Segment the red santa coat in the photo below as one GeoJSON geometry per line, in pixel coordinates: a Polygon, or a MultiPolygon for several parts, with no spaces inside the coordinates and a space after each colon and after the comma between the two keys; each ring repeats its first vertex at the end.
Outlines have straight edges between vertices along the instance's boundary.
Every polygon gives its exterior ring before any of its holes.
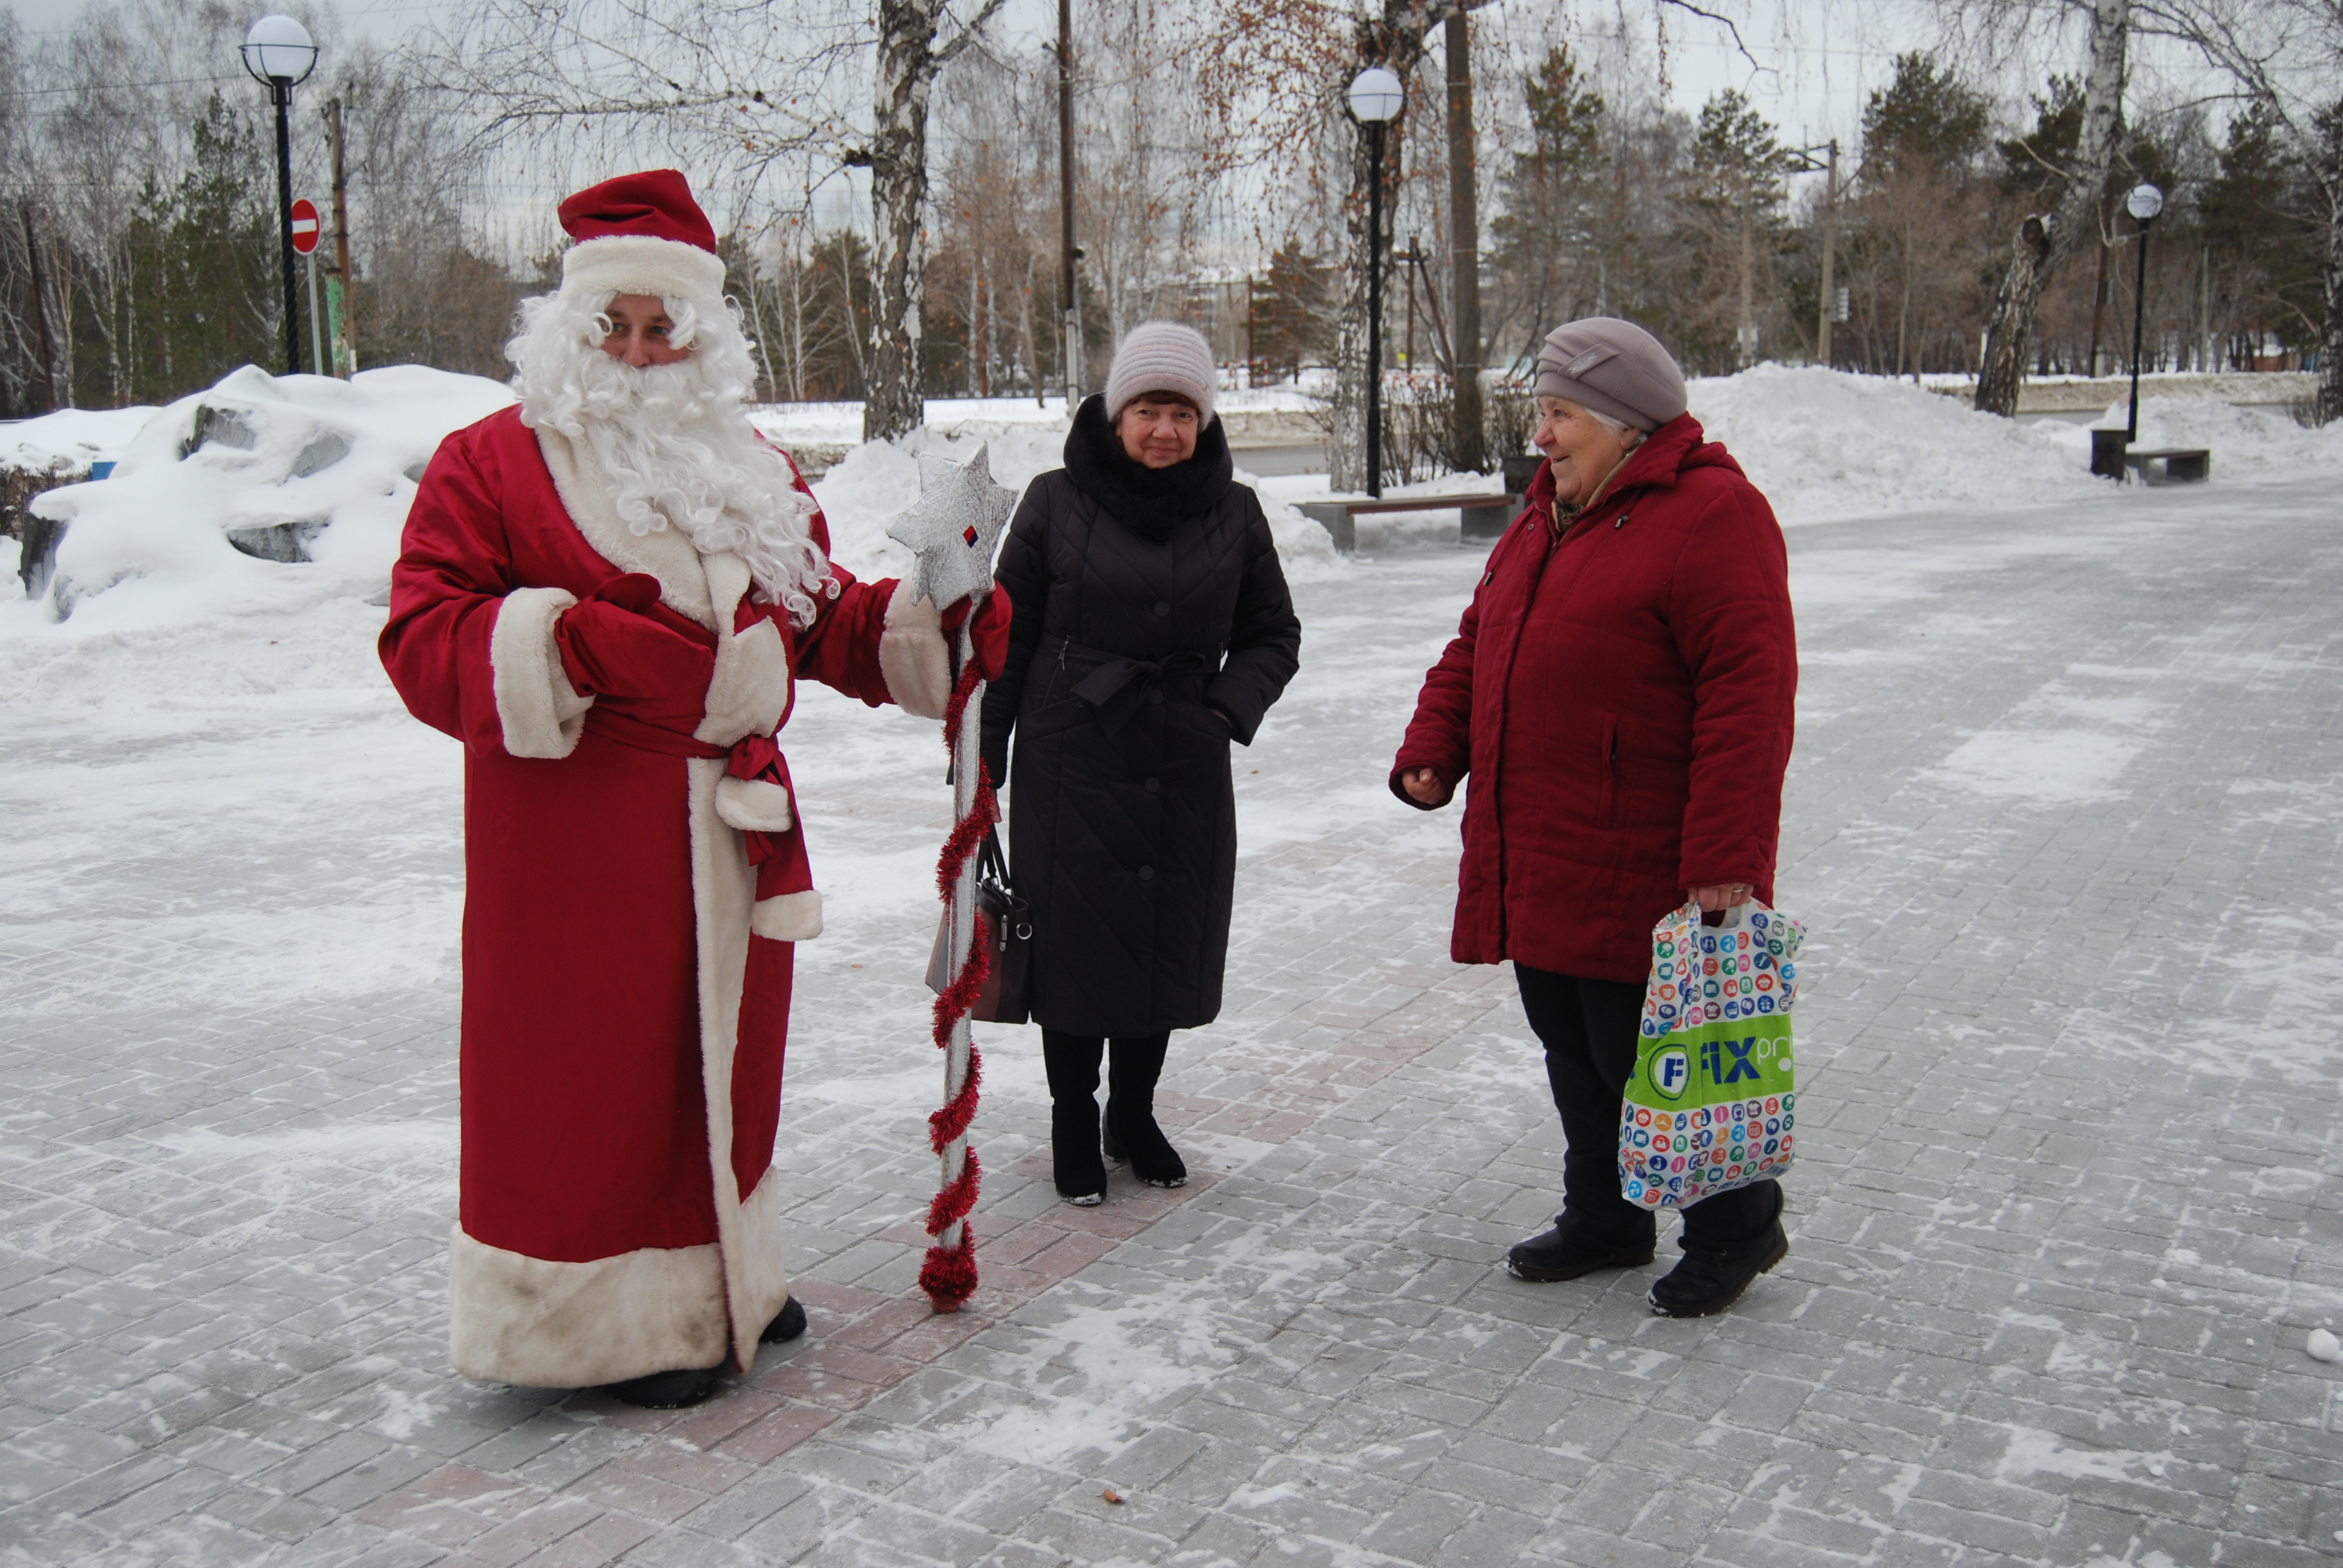
{"type": "Polygon", "coordinates": [[[1457,962],[1518,962],[1585,978],[1640,982],[1649,971],[1649,930],[1692,887],[1741,881],[1771,902],[1782,789],[1793,741],[1797,662],[1783,536],[1767,503],[1732,457],[1686,414],[1653,431],[1595,502],[1554,537],[1551,467],[1538,470],[1524,512],[1495,547],[1457,635],[1428,675],[1391,774],[1393,792],[1413,806],[1400,775],[1427,766],[1452,787],[1470,776],[1452,953],[1457,962]]]}
{"type": "Polygon", "coordinates": [[[449,1264],[453,1362],[464,1375],[530,1386],[575,1387],[753,1358],[759,1337],[789,1294],[779,1249],[774,1149],[795,948],[821,928],[785,769],[766,741],[785,721],[800,676],[866,700],[940,715],[949,679],[932,605],[899,603],[892,580],[864,584],[833,568],[840,590],[800,629],[780,607],[752,601],[747,564],[730,552],[704,557],[675,528],[634,535],[620,520],[589,452],[505,410],[447,437],[427,468],[407,521],[379,652],[395,686],[414,715],[466,743],[466,890],[461,1062],[461,1200],[449,1264]],[[701,711],[679,718],[577,693],[556,642],[559,613],[626,572],[657,578],[659,602],[648,612],[714,649],[714,672],[701,711]],[[739,742],[767,766],[763,782],[727,774],[739,742]]]}

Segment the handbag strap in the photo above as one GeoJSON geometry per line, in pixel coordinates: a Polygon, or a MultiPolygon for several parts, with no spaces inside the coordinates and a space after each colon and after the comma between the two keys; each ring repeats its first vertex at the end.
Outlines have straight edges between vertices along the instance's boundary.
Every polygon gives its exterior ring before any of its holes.
{"type": "Polygon", "coordinates": [[[1000,842],[997,824],[989,829],[979,852],[979,882],[989,881],[1008,891],[1011,888],[1006,859],[1000,842]]]}

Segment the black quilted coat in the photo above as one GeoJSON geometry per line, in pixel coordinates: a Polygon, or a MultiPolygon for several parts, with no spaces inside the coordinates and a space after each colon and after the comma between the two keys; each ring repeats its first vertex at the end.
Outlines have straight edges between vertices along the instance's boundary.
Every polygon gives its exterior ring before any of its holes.
{"type": "Polygon", "coordinates": [[[1229,741],[1247,743],[1297,668],[1300,629],[1265,517],[1252,491],[1235,483],[1220,421],[1201,434],[1194,457],[1168,469],[1151,470],[1127,457],[1094,396],[1081,406],[1065,450],[1067,467],[1038,477],[1027,489],[995,570],[1016,607],[1005,674],[985,695],[983,752],[997,779],[1015,736],[1009,807],[1012,880],[1033,911],[1032,1017],[1044,1027],[1086,1035],[1128,1037],[1207,1024],[1219,1011],[1231,916],[1236,841],[1229,741]]]}

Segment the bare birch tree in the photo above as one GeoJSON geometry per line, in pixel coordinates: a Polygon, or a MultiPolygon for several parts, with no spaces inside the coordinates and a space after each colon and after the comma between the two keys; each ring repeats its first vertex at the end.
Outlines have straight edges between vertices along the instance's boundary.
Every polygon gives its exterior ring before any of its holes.
{"type": "Polygon", "coordinates": [[[2071,162],[2056,171],[2061,182],[2056,205],[2050,213],[2026,215],[2018,224],[1996,292],[1974,406],[1982,411],[2014,417],[2031,347],[2044,284],[2085,235],[2100,236],[2099,204],[2117,156],[2123,124],[2122,105],[2132,0],[1984,0],[1967,10],[1989,30],[2011,27],[2020,30],[2041,12],[2057,13],[2087,2],[2089,16],[2084,72],[2081,132],[2071,162]]]}

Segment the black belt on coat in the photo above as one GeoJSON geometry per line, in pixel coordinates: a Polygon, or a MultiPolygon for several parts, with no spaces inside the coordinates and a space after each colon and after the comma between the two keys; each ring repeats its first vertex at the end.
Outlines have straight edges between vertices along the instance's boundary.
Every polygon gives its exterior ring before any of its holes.
{"type": "Polygon", "coordinates": [[[1196,651],[1182,651],[1152,660],[1139,659],[1087,648],[1061,636],[1058,638],[1057,657],[1094,663],[1098,666],[1071,688],[1072,695],[1091,706],[1109,736],[1118,735],[1151,691],[1156,690],[1169,678],[1208,674],[1216,668],[1217,660],[1196,651]]]}

